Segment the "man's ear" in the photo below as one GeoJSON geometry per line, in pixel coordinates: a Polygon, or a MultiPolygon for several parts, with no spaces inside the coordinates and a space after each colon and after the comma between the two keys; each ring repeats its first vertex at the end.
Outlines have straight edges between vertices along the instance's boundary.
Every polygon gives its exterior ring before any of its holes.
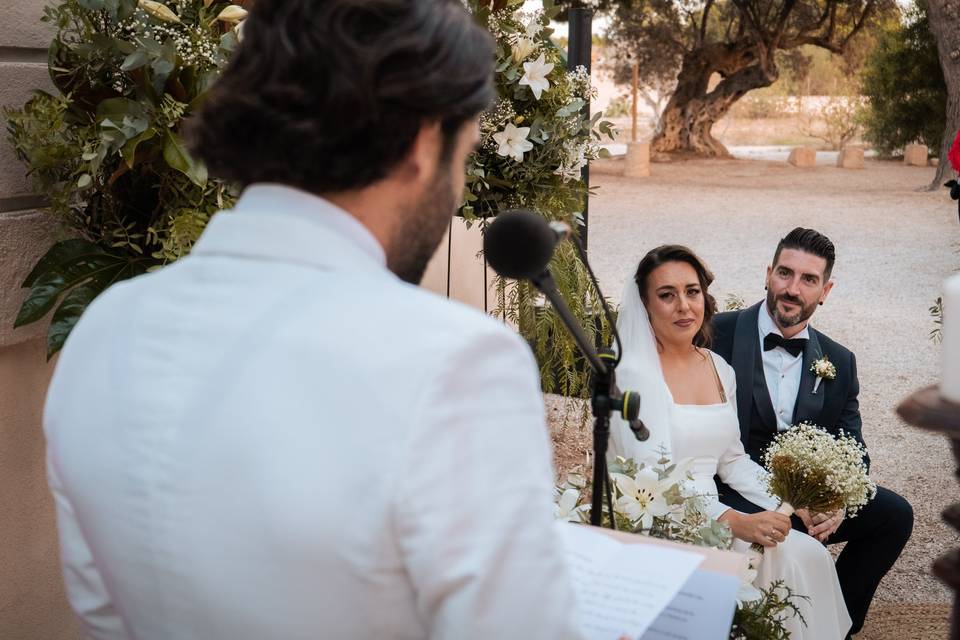
{"type": "Polygon", "coordinates": [[[773,268],[772,264],[766,268],[766,275],[764,283],[765,285],[764,289],[767,290],[768,288],[769,279],[770,279],[772,272],[773,268]]]}
{"type": "Polygon", "coordinates": [[[392,172],[394,178],[400,179],[408,184],[423,182],[432,179],[436,172],[443,142],[440,122],[428,122],[422,124],[407,153],[400,161],[392,172]]]}
{"type": "Polygon", "coordinates": [[[831,279],[825,286],[822,294],[820,298],[819,304],[822,305],[826,300],[828,296],[834,285],[834,281],[831,279]]]}

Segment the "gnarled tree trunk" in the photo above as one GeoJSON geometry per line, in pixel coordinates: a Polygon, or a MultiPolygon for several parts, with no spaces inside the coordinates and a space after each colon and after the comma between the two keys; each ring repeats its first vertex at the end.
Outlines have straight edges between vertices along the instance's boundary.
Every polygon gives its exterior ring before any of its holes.
{"type": "Polygon", "coordinates": [[[960,0],[928,0],[928,19],[931,31],[937,42],[939,57],[947,89],[946,124],[941,147],[939,165],[933,181],[929,187],[930,190],[942,188],[944,179],[953,175],[953,171],[947,160],[947,154],[960,126],[960,0]]]}
{"type": "Polygon", "coordinates": [[[708,157],[731,157],[726,147],[712,136],[712,126],[725,115],[737,100],[753,89],[769,86],[775,82],[779,74],[772,56],[757,45],[734,47],[720,44],[701,47],[685,55],[678,77],[678,85],[661,115],[652,143],[653,150],[660,152],[691,152],[708,157]],[[712,91],[708,91],[709,81],[714,73],[719,73],[723,79],[712,91]]]}

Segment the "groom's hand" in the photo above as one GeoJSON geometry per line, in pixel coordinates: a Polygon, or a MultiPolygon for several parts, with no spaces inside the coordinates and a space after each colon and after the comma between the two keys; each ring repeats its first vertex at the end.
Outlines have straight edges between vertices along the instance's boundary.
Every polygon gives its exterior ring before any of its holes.
{"type": "Polygon", "coordinates": [[[810,513],[807,509],[798,509],[794,512],[801,520],[809,532],[815,525],[815,523],[810,513]]]}
{"type": "Polygon", "coordinates": [[[834,512],[828,513],[818,513],[811,515],[813,526],[808,525],[808,534],[824,544],[832,534],[836,532],[845,517],[845,511],[841,509],[834,512]]]}

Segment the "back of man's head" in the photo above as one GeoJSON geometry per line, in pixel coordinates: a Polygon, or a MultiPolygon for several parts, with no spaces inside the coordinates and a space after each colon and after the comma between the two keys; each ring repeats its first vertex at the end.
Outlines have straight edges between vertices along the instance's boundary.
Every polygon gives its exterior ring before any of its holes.
{"type": "Polygon", "coordinates": [[[244,25],[243,41],[189,129],[192,151],[205,162],[213,175],[245,186],[257,182],[275,182],[322,194],[360,189],[379,180],[408,152],[422,125],[439,121],[444,135],[444,153],[449,155],[461,125],[487,107],[495,95],[492,83],[493,40],[457,0],[259,0],[244,25]]]}

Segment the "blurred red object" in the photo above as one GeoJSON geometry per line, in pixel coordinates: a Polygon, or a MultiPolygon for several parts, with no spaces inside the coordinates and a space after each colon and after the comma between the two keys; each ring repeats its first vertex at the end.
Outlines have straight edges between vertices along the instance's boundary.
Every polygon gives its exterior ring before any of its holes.
{"type": "Polygon", "coordinates": [[[959,130],[954,140],[948,153],[948,158],[951,165],[956,172],[960,174],[960,132],[959,130]]]}

